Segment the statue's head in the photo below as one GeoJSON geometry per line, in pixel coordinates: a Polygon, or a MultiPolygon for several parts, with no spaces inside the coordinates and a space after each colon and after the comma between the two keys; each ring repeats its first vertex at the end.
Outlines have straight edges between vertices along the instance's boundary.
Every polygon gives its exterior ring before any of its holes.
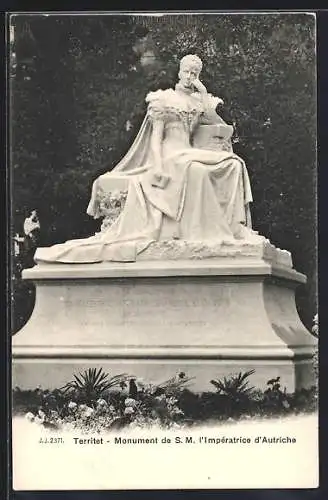
{"type": "Polygon", "coordinates": [[[178,76],[181,84],[185,87],[191,87],[193,80],[198,78],[200,73],[202,69],[202,62],[200,58],[196,55],[192,54],[185,55],[180,61],[180,67],[178,76]]]}

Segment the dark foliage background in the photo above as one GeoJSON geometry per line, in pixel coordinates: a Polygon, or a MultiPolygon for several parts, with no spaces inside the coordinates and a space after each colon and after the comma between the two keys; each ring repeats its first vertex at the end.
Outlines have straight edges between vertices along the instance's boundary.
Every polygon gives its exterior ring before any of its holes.
{"type": "MultiPolygon", "coordinates": [[[[177,76],[178,60],[187,53],[197,53],[204,61],[202,79],[210,92],[223,98],[225,103],[221,114],[226,121],[235,124],[234,150],[245,159],[250,174],[254,199],[252,212],[254,227],[278,246],[292,251],[295,268],[308,276],[308,284],[298,290],[297,303],[302,319],[309,328],[317,308],[316,285],[316,139],[315,18],[310,14],[296,14],[140,16],[16,15],[11,18],[12,33],[10,74],[11,132],[12,233],[21,233],[24,219],[31,209],[37,209],[41,225],[39,245],[44,246],[74,238],[88,236],[98,230],[98,224],[86,215],[92,181],[100,174],[111,169],[127,151],[140,126],[145,110],[144,97],[148,91],[173,86],[177,76]]],[[[33,288],[20,280],[20,267],[13,258],[14,332],[25,323],[33,307],[33,288]]]]}

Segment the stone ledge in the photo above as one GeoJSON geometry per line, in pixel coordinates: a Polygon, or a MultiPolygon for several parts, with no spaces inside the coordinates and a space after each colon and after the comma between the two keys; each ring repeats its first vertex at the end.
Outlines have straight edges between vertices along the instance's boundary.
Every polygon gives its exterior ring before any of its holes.
{"type": "Polygon", "coordinates": [[[108,263],[108,262],[88,264],[52,264],[40,263],[32,268],[27,269],[23,271],[23,278],[29,280],[48,280],[89,279],[144,277],[157,277],[200,276],[248,276],[255,275],[274,276],[296,282],[306,284],[306,276],[289,267],[280,265],[274,265],[259,259],[218,259],[220,258],[197,261],[186,260],[174,261],[144,261],[128,263],[108,263]]]}
{"type": "Polygon", "coordinates": [[[198,359],[200,360],[231,359],[250,360],[248,359],[275,360],[298,359],[309,359],[312,355],[314,345],[284,346],[271,345],[259,346],[208,346],[204,347],[174,346],[153,347],[143,346],[117,346],[113,347],[103,346],[40,346],[26,346],[22,345],[18,346],[14,346],[14,360],[27,358],[32,359],[56,359],[63,358],[68,359],[72,358],[77,359],[175,359],[198,359]]]}

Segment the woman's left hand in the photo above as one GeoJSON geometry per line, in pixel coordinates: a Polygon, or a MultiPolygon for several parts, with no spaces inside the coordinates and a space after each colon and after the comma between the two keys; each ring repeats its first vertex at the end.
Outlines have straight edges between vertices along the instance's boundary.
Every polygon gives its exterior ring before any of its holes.
{"type": "Polygon", "coordinates": [[[201,93],[202,94],[206,94],[207,92],[207,90],[205,86],[199,79],[196,79],[192,81],[193,86],[197,89],[197,91],[201,93]]]}

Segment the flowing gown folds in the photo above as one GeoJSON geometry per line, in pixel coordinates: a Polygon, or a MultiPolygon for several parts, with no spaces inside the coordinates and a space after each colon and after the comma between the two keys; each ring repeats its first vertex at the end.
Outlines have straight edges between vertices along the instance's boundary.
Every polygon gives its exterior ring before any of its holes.
{"type": "MultiPolygon", "coordinates": [[[[93,185],[90,202],[87,210],[88,214],[96,218],[101,216],[99,205],[99,193],[114,175],[128,181],[128,192],[124,208],[115,222],[108,228],[88,238],[72,240],[46,248],[39,248],[35,255],[35,261],[73,263],[87,263],[107,261],[135,261],[138,255],[155,241],[176,238],[187,241],[209,242],[232,241],[239,225],[250,226],[249,204],[252,200],[251,188],[246,167],[242,159],[232,152],[210,150],[192,147],[192,139],[193,133],[203,114],[202,102],[198,94],[183,95],[174,89],[152,92],[147,95],[148,110],[137,137],[127,154],[113,170],[97,178],[93,185]],[[163,189],[152,184],[153,163],[150,144],[153,124],[156,119],[164,122],[164,128],[162,146],[162,169],[169,179],[168,183],[163,189]]],[[[216,98],[210,96],[214,109],[217,102],[216,98]]]]}

